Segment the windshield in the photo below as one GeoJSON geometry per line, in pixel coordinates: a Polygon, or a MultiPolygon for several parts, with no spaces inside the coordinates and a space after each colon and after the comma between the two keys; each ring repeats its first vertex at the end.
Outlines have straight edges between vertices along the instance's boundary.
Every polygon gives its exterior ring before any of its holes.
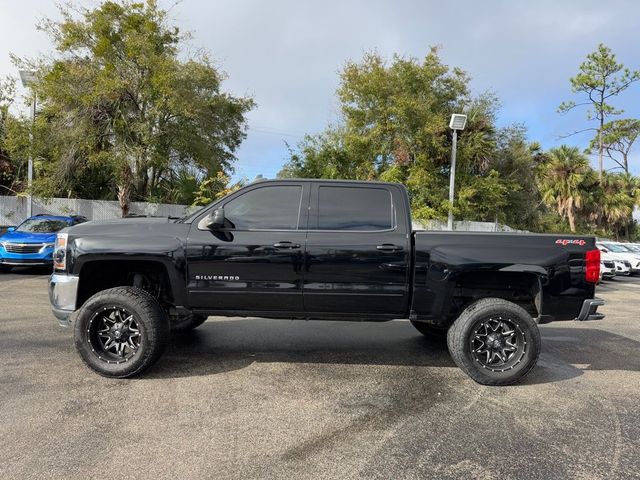
{"type": "Polygon", "coordinates": [[[54,233],[70,225],[70,222],[65,220],[48,218],[30,218],[25,221],[16,228],[16,231],[20,232],[41,233],[54,233]]]}
{"type": "Polygon", "coordinates": [[[206,206],[202,206],[192,213],[188,214],[181,218],[176,221],[176,223],[188,223],[194,220],[204,209],[208,207],[208,205],[206,206]]]}
{"type": "Polygon", "coordinates": [[[608,249],[613,252],[620,253],[628,253],[629,249],[621,245],[613,244],[604,244],[604,246],[608,249]]]}

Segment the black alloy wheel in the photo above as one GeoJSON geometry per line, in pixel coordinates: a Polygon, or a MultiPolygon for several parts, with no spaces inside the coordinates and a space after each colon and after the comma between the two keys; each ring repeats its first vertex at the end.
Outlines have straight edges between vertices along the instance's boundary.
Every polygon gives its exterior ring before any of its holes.
{"type": "Polygon", "coordinates": [[[513,368],[520,363],[525,356],[527,344],[526,336],[518,324],[509,319],[498,316],[478,321],[471,339],[472,356],[482,367],[495,372],[503,372],[513,368]]]}
{"type": "Polygon", "coordinates": [[[131,360],[138,350],[142,339],[138,322],[134,314],[122,307],[113,306],[109,307],[103,307],[101,311],[97,311],[90,320],[87,329],[87,337],[93,352],[97,354],[99,359],[108,363],[118,364],[131,360]]]}
{"type": "Polygon", "coordinates": [[[78,312],[74,328],[74,336],[76,349],[87,366],[103,376],[118,378],[127,378],[142,372],[150,366],[161,356],[169,337],[169,320],[166,313],[156,299],[145,291],[135,287],[126,286],[113,288],[96,293],[84,303],[78,312]]]}
{"type": "Polygon", "coordinates": [[[478,300],[467,307],[454,322],[448,331],[447,340],[448,349],[454,362],[475,381],[484,385],[508,385],[518,382],[528,374],[536,364],[540,354],[541,346],[540,330],[530,314],[521,306],[501,298],[486,298],[478,300]]]}

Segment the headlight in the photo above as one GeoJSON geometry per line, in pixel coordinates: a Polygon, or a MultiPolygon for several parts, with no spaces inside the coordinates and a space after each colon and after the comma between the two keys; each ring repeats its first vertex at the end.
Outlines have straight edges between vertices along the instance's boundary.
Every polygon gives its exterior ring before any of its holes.
{"type": "Polygon", "coordinates": [[[41,250],[45,250],[49,248],[53,248],[55,247],[55,243],[46,243],[45,245],[44,243],[41,249],[41,250]]]}
{"type": "Polygon", "coordinates": [[[56,239],[53,256],[54,266],[54,270],[66,270],[67,245],[68,233],[61,233],[56,235],[56,239]]]}

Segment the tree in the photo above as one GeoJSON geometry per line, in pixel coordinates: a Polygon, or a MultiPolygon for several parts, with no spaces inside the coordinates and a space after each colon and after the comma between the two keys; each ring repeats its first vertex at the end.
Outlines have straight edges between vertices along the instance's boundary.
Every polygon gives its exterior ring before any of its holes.
{"type": "Polygon", "coordinates": [[[607,46],[601,43],[596,51],[587,55],[587,60],[580,65],[578,74],[570,79],[573,92],[582,95],[578,102],[573,101],[563,102],[557,109],[561,112],[566,112],[580,106],[588,106],[593,109],[587,111],[587,120],[596,120],[598,128],[588,128],[580,131],[596,131],[595,142],[597,146],[599,166],[599,179],[602,180],[603,172],[603,158],[605,150],[604,126],[607,119],[612,116],[621,114],[623,110],[617,109],[610,103],[611,99],[625,90],[634,82],[640,80],[640,71],[632,71],[626,68],[621,63],[617,63],[615,55],[607,46]]]}
{"type": "Polygon", "coordinates": [[[557,213],[568,220],[571,232],[576,233],[576,217],[578,212],[583,206],[587,194],[584,185],[592,171],[587,158],[575,147],[563,146],[548,151],[547,160],[540,167],[538,183],[543,201],[548,205],[556,209],[557,213]]]}
{"type": "Polygon", "coordinates": [[[9,112],[10,107],[13,102],[15,91],[15,84],[10,78],[0,79],[0,195],[5,195],[10,192],[14,191],[12,187],[14,186],[15,173],[10,162],[10,158],[6,146],[6,141],[7,131],[11,120],[9,112]]]}
{"type": "Polygon", "coordinates": [[[640,192],[640,183],[637,178],[625,173],[605,173],[601,182],[587,186],[590,196],[585,206],[585,212],[589,218],[604,235],[618,238],[622,235],[629,239],[629,227],[632,222],[632,214],[637,201],[637,197],[640,192]]]}
{"type": "Polygon", "coordinates": [[[527,129],[522,125],[516,124],[496,131],[496,150],[492,154],[489,167],[499,172],[503,182],[509,186],[506,194],[506,203],[498,212],[499,219],[510,226],[528,230],[540,230],[541,217],[544,213],[544,206],[536,182],[536,176],[539,164],[545,159],[539,144],[527,141],[527,129]]]}
{"type": "Polygon", "coordinates": [[[44,190],[68,189],[70,194],[76,194],[82,173],[95,169],[110,173],[124,216],[131,199],[145,200],[164,194],[167,183],[182,169],[195,168],[203,179],[232,169],[236,150],[245,136],[245,114],[255,105],[251,98],[236,98],[220,90],[225,76],[213,67],[205,53],[183,59],[180,49],[185,39],[176,27],[170,25],[165,11],[159,8],[154,0],[139,4],[124,0],[120,2],[106,1],[94,9],[61,7],[62,20],[47,20],[41,26],[49,35],[58,53],[53,61],[42,59],[32,63],[38,69],[38,80],[34,85],[43,106],[39,121],[45,141],[44,181],[37,186],[44,190]]]}
{"type": "Polygon", "coordinates": [[[319,178],[378,179],[401,182],[408,186],[415,218],[446,218],[448,207],[447,197],[451,146],[451,132],[448,125],[450,114],[464,110],[468,115],[467,127],[459,134],[456,182],[459,194],[454,209],[458,218],[493,221],[497,217],[503,218],[505,199],[515,189],[513,182],[505,181],[498,170],[490,168],[496,147],[495,113],[498,107],[498,100],[489,93],[474,98],[469,92],[467,73],[443,64],[436,48],[432,48],[422,60],[395,55],[389,62],[376,53],[367,53],[360,62],[348,61],[340,74],[340,84],[337,92],[341,115],[339,121],[320,134],[307,136],[296,150],[290,148],[290,159],[278,175],[288,177],[314,177],[319,178]]]}
{"type": "MultiPolygon", "coordinates": [[[[613,121],[603,125],[603,132],[602,139],[604,148],[607,155],[610,158],[629,175],[629,155],[632,147],[640,134],[640,120],[636,119],[622,119],[613,121]]],[[[592,147],[594,146],[592,141],[592,147]]]]}

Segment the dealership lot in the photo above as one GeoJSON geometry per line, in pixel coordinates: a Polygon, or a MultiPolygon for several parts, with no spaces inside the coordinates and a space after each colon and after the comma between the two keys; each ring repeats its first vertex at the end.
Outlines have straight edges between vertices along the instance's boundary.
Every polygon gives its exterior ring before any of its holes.
{"type": "Polygon", "coordinates": [[[543,353],[536,369],[521,385],[503,388],[480,387],[454,366],[443,345],[426,340],[405,321],[383,323],[319,322],[212,318],[194,332],[174,337],[166,355],[144,376],[129,380],[107,380],[84,368],[74,349],[70,331],[59,328],[49,310],[45,271],[23,270],[0,276],[0,468],[3,478],[313,478],[640,478],[640,278],[617,278],[600,286],[597,294],[606,300],[604,321],[583,323],[567,322],[542,326],[543,353]]]}

